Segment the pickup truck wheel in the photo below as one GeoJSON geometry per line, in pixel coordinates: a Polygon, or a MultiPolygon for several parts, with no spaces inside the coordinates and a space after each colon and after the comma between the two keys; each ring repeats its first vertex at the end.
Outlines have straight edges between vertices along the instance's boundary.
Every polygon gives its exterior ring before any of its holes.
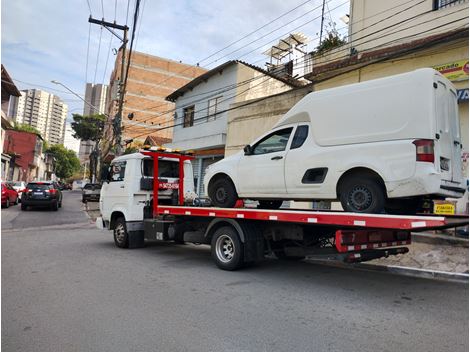
{"type": "Polygon", "coordinates": [[[340,199],[343,209],[348,212],[371,213],[380,213],[384,210],[385,198],[385,191],[377,179],[367,176],[354,175],[354,176],[348,178],[343,181],[340,186],[340,199]]]}
{"type": "Polygon", "coordinates": [[[216,230],[211,241],[211,254],[217,265],[220,269],[227,270],[235,270],[243,266],[243,244],[240,239],[237,232],[231,226],[225,226],[216,230]]]}
{"type": "Polygon", "coordinates": [[[121,217],[116,220],[116,223],[113,231],[114,241],[116,246],[120,248],[129,248],[129,240],[126,225],[124,218],[121,217]]]}
{"type": "Polygon", "coordinates": [[[259,202],[258,208],[261,209],[279,209],[281,206],[283,202],[282,200],[261,200],[257,201],[259,202]]]}
{"type": "Polygon", "coordinates": [[[227,208],[233,208],[238,200],[238,197],[234,186],[230,179],[226,178],[219,178],[210,184],[208,192],[211,200],[214,206],[218,207],[227,208]]]}

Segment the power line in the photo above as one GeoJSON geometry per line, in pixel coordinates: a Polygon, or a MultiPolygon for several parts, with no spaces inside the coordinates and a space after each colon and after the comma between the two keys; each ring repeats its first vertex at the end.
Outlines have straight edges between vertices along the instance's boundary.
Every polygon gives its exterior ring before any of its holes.
{"type": "Polygon", "coordinates": [[[102,38],[102,34],[103,26],[100,26],[100,32],[98,48],[97,55],[95,70],[93,82],[94,85],[96,82],[96,77],[99,63],[100,51],[102,38]]]}
{"type": "MultiPolygon", "coordinates": [[[[415,34],[404,37],[397,39],[391,41],[383,44],[385,45],[405,39],[418,36],[433,30],[439,29],[448,25],[453,24],[466,19],[468,17],[463,17],[453,21],[415,34]]],[[[364,67],[383,61],[387,60],[396,56],[402,56],[407,53],[412,52],[416,48],[411,48],[405,51],[392,54],[378,60],[367,63],[360,67],[360,68],[364,67]]],[[[249,105],[265,99],[271,96],[267,96],[239,106],[231,108],[221,111],[215,113],[215,115],[219,114],[249,105]]],[[[182,123],[176,123],[172,125],[158,129],[159,130],[144,133],[140,135],[134,136],[134,138],[137,138],[147,134],[157,132],[160,130],[182,125],[184,122],[182,123]]],[[[342,75],[353,70],[355,70],[358,68],[353,68],[350,70],[345,72],[341,72],[333,76],[326,78],[327,79],[331,79],[339,75],[342,75]]],[[[424,48],[435,45],[436,44],[432,42],[421,46],[424,48]]],[[[206,119],[210,115],[207,115],[194,120],[195,121],[206,119]]],[[[292,91],[304,88],[308,88],[306,87],[295,88],[290,91],[292,91]]],[[[465,23],[462,27],[463,28],[467,27],[465,23]]],[[[199,112],[206,109],[201,109],[197,111],[199,112]]],[[[446,14],[446,16],[450,14],[446,14]]],[[[333,61],[337,61],[336,59],[333,61]]]]}
{"type": "Polygon", "coordinates": [[[102,18],[105,18],[104,11],[104,7],[103,0],[101,0],[102,15],[102,18]]]}
{"type": "Polygon", "coordinates": [[[90,14],[91,15],[92,15],[92,11],[89,0],[86,0],[87,2],[90,14]]]}
{"type": "MultiPolygon", "coordinates": [[[[29,89],[38,89],[34,87],[38,87],[47,89],[49,90],[67,94],[72,94],[72,93],[65,91],[53,88],[46,86],[40,85],[33,83],[27,82],[12,78],[12,80],[18,82],[32,86],[33,86],[33,88],[26,88],[29,89]]],[[[5,80],[1,80],[1,82],[6,83],[11,85],[15,85],[10,82],[5,80]]],[[[22,90],[26,90],[24,89],[19,89],[22,90]]]]}
{"type": "Polygon", "coordinates": [[[128,22],[129,8],[130,4],[130,0],[128,0],[127,3],[126,19],[125,25],[127,26],[128,22]]]}
{"type": "MultiPolygon", "coordinates": [[[[389,19],[404,11],[411,9],[411,8],[420,4],[428,0],[421,0],[420,2],[413,5],[397,13],[391,15],[386,18],[385,19],[389,19]]],[[[378,21],[355,32],[354,34],[361,32],[377,24],[382,22],[384,19],[382,19],[378,21]]],[[[251,82],[254,79],[250,79],[248,80],[243,82],[239,82],[243,84],[251,82]]],[[[164,106],[164,104],[160,104],[154,107],[150,107],[149,109],[152,109],[158,107],[164,106]]],[[[416,17],[420,16],[429,12],[429,11],[426,12],[418,14],[420,15],[414,16],[416,17]]],[[[151,118],[147,119],[143,121],[146,122],[150,119],[153,119],[151,118]]],[[[369,16],[370,17],[374,17],[379,14],[375,14],[377,15],[369,16]]],[[[413,18],[415,17],[410,17],[412,18],[408,18],[407,21],[413,18]]],[[[355,40],[362,39],[365,37],[362,37],[357,39],[355,40]]],[[[174,110],[170,110],[167,112],[171,112],[175,110],[173,109],[174,110]]],[[[351,34],[347,37],[351,37],[353,34],[351,34]]],[[[163,115],[159,115],[158,117],[162,116],[163,115]]],[[[352,44],[352,42],[348,43],[351,44],[352,44]]],[[[365,43],[360,43],[363,44],[365,43]]],[[[223,86],[222,89],[224,88],[223,86]]]]}
{"type": "Polygon", "coordinates": [[[85,80],[85,84],[89,83],[88,82],[88,74],[89,56],[90,43],[91,31],[91,22],[89,25],[88,38],[87,47],[86,64],[85,80]]]}

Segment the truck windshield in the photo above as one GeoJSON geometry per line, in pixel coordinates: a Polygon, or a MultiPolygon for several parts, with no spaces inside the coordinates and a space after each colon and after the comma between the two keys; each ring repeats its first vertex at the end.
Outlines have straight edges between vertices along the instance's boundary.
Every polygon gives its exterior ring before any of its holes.
{"type": "MultiPolygon", "coordinates": [[[[177,161],[165,160],[159,160],[159,177],[179,178],[179,166],[177,161]]],[[[143,176],[149,177],[153,177],[153,160],[149,159],[143,159],[143,165],[142,172],[143,176]]]]}

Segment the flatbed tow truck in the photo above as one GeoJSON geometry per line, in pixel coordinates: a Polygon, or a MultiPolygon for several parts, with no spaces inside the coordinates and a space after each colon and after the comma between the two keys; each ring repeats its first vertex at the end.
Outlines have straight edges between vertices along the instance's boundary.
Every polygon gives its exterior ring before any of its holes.
{"type": "Polygon", "coordinates": [[[184,161],[191,160],[194,156],[183,153],[171,152],[159,150],[141,150],[142,154],[153,159],[153,196],[145,204],[142,224],[129,228],[116,226],[119,222],[116,217],[106,224],[101,218],[97,218],[97,227],[101,228],[105,226],[114,231],[115,244],[122,248],[134,248],[143,247],[146,241],[172,241],[179,243],[210,244],[212,257],[219,268],[226,270],[235,270],[260,261],[268,254],[272,254],[281,259],[302,259],[306,256],[349,263],[363,262],[391,255],[408,253],[407,245],[411,245],[411,232],[420,232],[464,226],[468,225],[468,216],[455,216],[447,217],[428,215],[405,216],[291,209],[271,210],[239,208],[222,208],[191,206],[184,205],[183,191],[184,161]],[[179,177],[178,186],[174,188],[178,192],[177,205],[160,205],[158,199],[160,183],[158,176],[158,161],[162,158],[169,158],[179,161],[179,177]]]}

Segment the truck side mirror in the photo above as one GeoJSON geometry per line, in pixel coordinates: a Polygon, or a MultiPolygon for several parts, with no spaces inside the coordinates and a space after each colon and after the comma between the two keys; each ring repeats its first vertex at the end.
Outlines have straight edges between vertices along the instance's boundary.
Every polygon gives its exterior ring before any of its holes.
{"type": "Polygon", "coordinates": [[[244,150],[244,154],[247,155],[251,155],[252,153],[252,147],[250,145],[246,145],[243,150],[244,150]]]}
{"type": "Polygon", "coordinates": [[[110,168],[106,166],[104,166],[101,171],[101,180],[103,181],[107,181],[109,184],[110,178],[110,168]]]}

